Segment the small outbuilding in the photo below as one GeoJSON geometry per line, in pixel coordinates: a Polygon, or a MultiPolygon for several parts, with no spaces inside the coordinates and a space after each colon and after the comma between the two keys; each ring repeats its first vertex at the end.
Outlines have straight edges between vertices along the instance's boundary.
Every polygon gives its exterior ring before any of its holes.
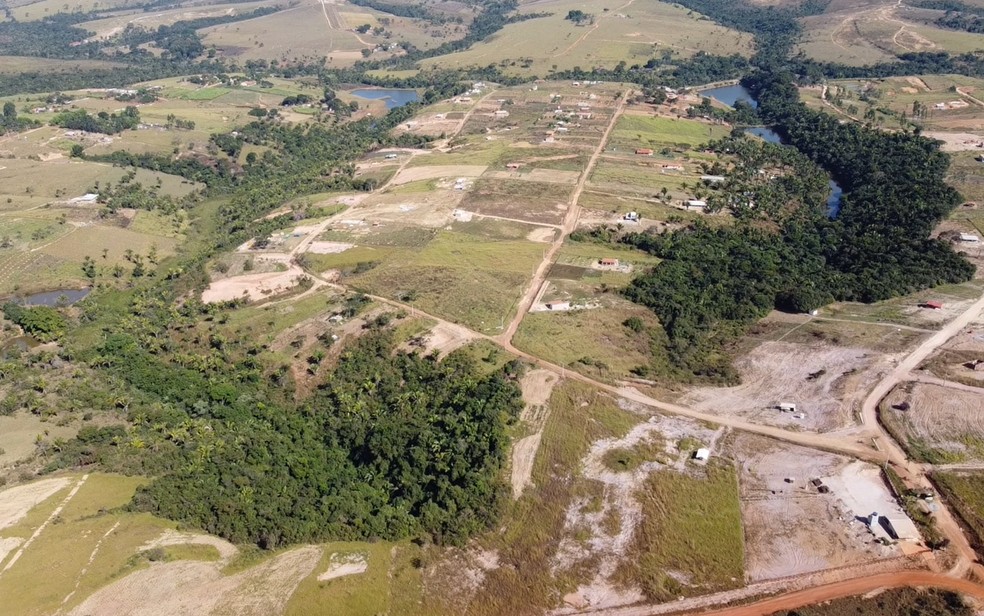
{"type": "Polygon", "coordinates": [[[707,204],[704,200],[694,199],[689,199],[687,203],[688,208],[693,207],[699,208],[703,208],[707,206],[707,204]]]}
{"type": "Polygon", "coordinates": [[[936,310],[942,309],[944,306],[942,302],[932,300],[924,302],[921,306],[925,308],[936,310]]]}
{"type": "Polygon", "coordinates": [[[623,220],[634,222],[639,222],[639,214],[634,211],[630,211],[623,216],[623,220]]]}
{"type": "Polygon", "coordinates": [[[606,267],[619,267],[619,260],[616,258],[603,258],[599,260],[599,265],[606,267]]]}
{"type": "Polygon", "coordinates": [[[960,233],[959,237],[960,241],[964,242],[975,243],[979,242],[980,240],[979,236],[972,234],[960,233]]]}
{"type": "Polygon", "coordinates": [[[634,151],[638,155],[645,155],[649,156],[653,155],[654,151],[652,149],[648,148],[639,148],[634,151]]]}
{"type": "Polygon", "coordinates": [[[709,460],[710,454],[709,449],[705,448],[700,448],[695,451],[693,458],[696,460],[705,462],[709,460]]]}
{"type": "Polygon", "coordinates": [[[779,410],[783,412],[789,412],[796,413],[797,408],[795,403],[787,402],[781,402],[777,405],[779,410]]]}

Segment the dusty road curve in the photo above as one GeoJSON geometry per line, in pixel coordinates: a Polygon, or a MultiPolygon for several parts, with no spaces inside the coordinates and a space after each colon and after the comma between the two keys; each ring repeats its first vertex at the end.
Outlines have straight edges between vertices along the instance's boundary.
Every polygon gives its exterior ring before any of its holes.
{"type": "MultiPolygon", "coordinates": [[[[790,610],[835,599],[864,594],[879,589],[911,587],[932,587],[948,590],[979,599],[984,601],[984,587],[967,580],[955,579],[945,575],[926,572],[899,572],[883,574],[820,586],[791,593],[749,605],[729,608],[700,613],[704,616],[762,616],[783,610],[790,610]]],[[[633,614],[627,613],[618,616],[643,616],[647,612],[641,611],[633,614]]]]}

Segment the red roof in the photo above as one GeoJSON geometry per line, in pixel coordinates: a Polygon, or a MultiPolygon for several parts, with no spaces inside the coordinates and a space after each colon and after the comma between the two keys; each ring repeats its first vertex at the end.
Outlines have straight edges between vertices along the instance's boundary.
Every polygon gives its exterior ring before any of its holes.
{"type": "Polygon", "coordinates": [[[942,303],[938,301],[927,301],[922,304],[926,307],[934,309],[939,309],[943,308],[943,303],[942,303]]]}

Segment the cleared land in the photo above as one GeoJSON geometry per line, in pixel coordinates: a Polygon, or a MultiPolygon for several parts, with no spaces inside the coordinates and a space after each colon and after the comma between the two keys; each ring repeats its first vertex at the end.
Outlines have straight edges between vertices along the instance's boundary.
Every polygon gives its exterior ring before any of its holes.
{"type": "Polygon", "coordinates": [[[859,404],[867,387],[875,382],[878,371],[888,364],[879,354],[860,348],[847,348],[819,343],[801,344],[782,342],[765,342],[734,362],[742,378],[742,384],[734,387],[705,387],[692,390],[682,398],[681,402],[702,410],[743,416],[755,422],[786,427],[800,427],[817,431],[834,430],[854,423],[854,403],[859,404]],[[782,401],[796,404],[796,412],[781,412],[777,407],[782,401]]]}
{"type": "Polygon", "coordinates": [[[895,388],[884,400],[879,409],[880,419],[915,460],[937,464],[984,460],[984,389],[975,391],[924,383],[906,382],[895,388]]]}
{"type": "Polygon", "coordinates": [[[900,53],[946,51],[961,53],[984,48],[979,35],[941,28],[932,23],[936,17],[943,15],[943,11],[928,11],[913,9],[900,3],[883,0],[869,0],[845,6],[833,2],[824,14],[802,19],[805,35],[798,48],[814,59],[853,65],[859,65],[893,61],[900,53]]]}
{"type": "Polygon", "coordinates": [[[622,0],[602,0],[586,6],[581,2],[569,0],[551,0],[530,5],[523,12],[549,12],[553,15],[508,25],[490,39],[474,46],[466,51],[424,61],[422,65],[461,66],[499,64],[506,73],[547,75],[550,71],[593,66],[613,67],[621,60],[629,64],[642,63],[666,50],[686,58],[700,50],[711,54],[752,53],[753,47],[750,35],[728,30],[697,14],[667,3],[644,3],[622,0]],[[584,10],[594,15],[593,23],[579,26],[563,18],[571,9],[584,10]]]}
{"type": "Polygon", "coordinates": [[[810,480],[838,474],[848,463],[850,459],[785,444],[749,434],[737,434],[729,448],[742,463],[740,477],[743,522],[745,527],[746,579],[751,582],[784,577],[854,564],[875,559],[891,557],[900,554],[896,548],[875,543],[873,536],[840,502],[836,493],[820,494],[810,480]]]}

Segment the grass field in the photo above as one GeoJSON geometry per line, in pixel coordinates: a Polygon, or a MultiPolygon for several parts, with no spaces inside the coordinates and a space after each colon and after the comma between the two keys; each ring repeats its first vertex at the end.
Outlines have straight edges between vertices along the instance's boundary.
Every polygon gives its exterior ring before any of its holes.
{"type": "Polygon", "coordinates": [[[588,386],[566,381],[554,389],[550,402],[551,414],[546,423],[533,469],[533,489],[529,490],[506,511],[499,530],[476,538],[475,547],[497,553],[499,567],[485,574],[482,586],[470,598],[462,585],[462,570],[454,560],[439,568],[428,586],[436,592],[428,594],[421,613],[468,614],[482,616],[538,613],[557,606],[561,596],[587,580],[584,572],[554,568],[556,553],[565,534],[565,513],[575,499],[601,498],[601,486],[581,477],[577,469],[592,443],[602,438],[620,438],[639,420],[616,406],[612,399],[599,395],[588,386]]]}
{"type": "Polygon", "coordinates": [[[13,0],[7,3],[15,19],[22,21],[28,21],[39,20],[60,13],[85,12],[98,9],[118,8],[122,9],[140,4],[142,0],[67,0],[32,0],[25,1],[13,0]]]}
{"type": "MultiPolygon", "coordinates": [[[[422,310],[459,322],[486,333],[495,333],[508,317],[518,301],[523,286],[532,274],[533,269],[542,257],[543,245],[521,241],[489,241],[473,235],[442,231],[433,240],[417,252],[386,260],[379,266],[366,273],[353,277],[350,282],[354,287],[388,297],[415,297],[413,304],[422,310]]],[[[353,258],[344,256],[352,250],[340,253],[339,258],[353,258]]]]}
{"type": "Polygon", "coordinates": [[[621,60],[629,64],[643,63],[667,50],[681,56],[689,56],[698,51],[724,55],[735,53],[751,54],[752,48],[751,37],[722,27],[682,8],[663,2],[626,5],[623,0],[599,0],[587,6],[575,0],[549,0],[528,8],[525,12],[550,12],[552,16],[533,19],[509,25],[490,39],[474,46],[466,51],[424,61],[422,65],[426,67],[441,65],[445,67],[499,64],[506,73],[547,75],[550,71],[592,66],[613,67],[621,60]],[[586,10],[595,16],[594,25],[578,26],[563,18],[571,9],[586,10]]]}
{"type": "MultiPolygon", "coordinates": [[[[92,474],[59,515],[58,521],[47,526],[16,563],[0,577],[0,596],[5,596],[4,613],[13,616],[33,614],[54,613],[74,590],[66,605],[69,609],[93,591],[141,563],[131,560],[141,544],[159,535],[162,530],[174,525],[145,514],[130,514],[112,511],[128,503],[137,486],[145,481],[141,478],[92,474]]],[[[17,524],[4,530],[4,536],[28,538],[69,492],[67,488],[48,499],[17,524]]]]}
{"type": "Polygon", "coordinates": [[[0,56],[0,74],[14,74],[37,71],[42,72],[61,73],[89,70],[111,68],[123,65],[107,61],[97,60],[64,60],[18,56],[0,56]]]}
{"type": "Polygon", "coordinates": [[[623,324],[630,317],[637,317],[651,327],[658,328],[658,322],[649,310],[613,297],[605,300],[610,305],[600,308],[555,312],[540,312],[528,314],[522,322],[514,340],[517,347],[534,355],[592,377],[611,382],[631,377],[633,369],[643,366],[647,367],[653,362],[649,337],[631,330],[623,324]]]}
{"type": "Polygon", "coordinates": [[[362,543],[331,543],[326,545],[321,563],[309,577],[300,583],[287,605],[284,616],[304,616],[321,613],[329,606],[332,613],[357,616],[361,615],[370,616],[377,614],[409,615],[417,613],[422,593],[422,573],[419,567],[421,548],[409,543],[397,544],[379,542],[370,544],[362,543]],[[323,581],[317,579],[319,573],[341,562],[360,562],[366,565],[366,572],[323,581]]]}
{"type": "Polygon", "coordinates": [[[637,531],[631,551],[618,574],[641,585],[648,599],[663,602],[690,594],[699,594],[739,587],[744,579],[744,541],[736,471],[728,462],[713,461],[704,470],[685,473],[670,471],[658,472],[649,477],[642,492],[643,520],[637,531]]]}
{"type": "Polygon", "coordinates": [[[984,555],[984,474],[978,473],[935,472],[932,476],[933,482],[941,491],[947,502],[957,514],[965,528],[969,530],[973,546],[979,555],[984,555]]]}
{"type": "Polygon", "coordinates": [[[631,114],[620,117],[607,144],[609,148],[632,150],[636,148],[692,147],[727,136],[731,130],[728,126],[710,124],[693,120],[631,114]]]}
{"type": "Polygon", "coordinates": [[[236,4],[220,4],[194,5],[173,9],[146,12],[142,11],[108,17],[82,23],[78,26],[94,33],[97,38],[107,38],[123,30],[126,26],[131,25],[149,30],[155,30],[161,26],[167,26],[179,21],[246,13],[263,6],[276,6],[281,4],[275,0],[263,0],[236,4]]]}

